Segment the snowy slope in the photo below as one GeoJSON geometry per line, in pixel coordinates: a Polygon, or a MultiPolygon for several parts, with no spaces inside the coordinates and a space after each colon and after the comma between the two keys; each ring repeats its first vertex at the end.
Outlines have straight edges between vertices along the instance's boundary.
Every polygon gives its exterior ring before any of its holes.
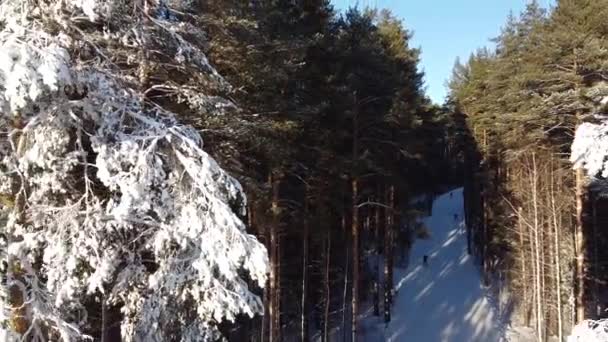
{"type": "Polygon", "coordinates": [[[409,267],[405,269],[395,268],[395,283],[396,295],[392,312],[392,320],[386,328],[379,317],[368,317],[363,320],[364,341],[461,342],[494,342],[500,340],[500,324],[481,284],[479,272],[466,249],[466,233],[463,220],[463,205],[462,188],[438,197],[433,204],[432,215],[423,220],[431,233],[430,240],[417,240],[411,250],[409,267]],[[423,255],[429,255],[428,267],[422,265],[423,255]],[[458,215],[456,220],[454,214],[458,215]]]}

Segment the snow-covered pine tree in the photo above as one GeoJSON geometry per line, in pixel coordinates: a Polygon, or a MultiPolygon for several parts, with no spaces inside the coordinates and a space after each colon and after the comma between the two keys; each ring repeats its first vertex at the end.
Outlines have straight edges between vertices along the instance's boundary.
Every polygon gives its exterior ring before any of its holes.
{"type": "MultiPolygon", "coordinates": [[[[595,190],[602,192],[601,196],[606,196],[608,170],[608,84],[601,83],[588,90],[584,97],[592,103],[595,110],[588,115],[587,120],[578,127],[575,133],[575,137],[571,149],[571,161],[575,168],[583,168],[593,180],[595,190]]],[[[589,320],[585,320],[574,326],[571,334],[568,338],[568,342],[577,342],[581,341],[590,342],[595,342],[606,341],[608,338],[608,320],[598,320],[600,321],[589,320]]]]}
{"type": "Polygon", "coordinates": [[[120,324],[121,337],[126,341],[214,341],[221,337],[217,324],[241,314],[255,315],[263,310],[259,297],[249,288],[250,280],[263,287],[268,269],[267,251],[253,236],[247,234],[236,210],[243,210],[245,198],[239,183],[219,167],[215,160],[202,150],[202,138],[196,130],[177,121],[181,116],[220,115],[236,107],[221,95],[229,86],[208,62],[203,51],[205,37],[198,25],[195,11],[187,11],[194,2],[174,0],[1,0],[0,5],[0,186],[3,272],[0,299],[0,339],[51,340],[76,341],[94,337],[103,339],[111,324],[120,324]],[[180,11],[171,10],[172,2],[180,3],[180,11]],[[118,318],[107,313],[119,310],[118,318]]]}
{"type": "Polygon", "coordinates": [[[575,133],[575,137],[571,147],[571,155],[570,159],[573,164],[575,169],[579,168],[583,168],[591,178],[599,177],[598,181],[604,180],[608,178],[608,84],[604,83],[600,83],[589,89],[583,94],[583,98],[589,102],[589,107],[594,109],[585,117],[585,122],[579,125],[575,133]]]}

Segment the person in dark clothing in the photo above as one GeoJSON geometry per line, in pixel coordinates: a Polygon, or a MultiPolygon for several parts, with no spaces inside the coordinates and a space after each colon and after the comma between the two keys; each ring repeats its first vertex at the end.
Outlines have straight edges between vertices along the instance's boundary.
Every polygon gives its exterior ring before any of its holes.
{"type": "Polygon", "coordinates": [[[454,214],[454,221],[457,221],[458,219],[458,214],[454,214]]]}
{"type": "Polygon", "coordinates": [[[428,265],[428,255],[424,255],[423,258],[423,265],[426,266],[428,265]]]}

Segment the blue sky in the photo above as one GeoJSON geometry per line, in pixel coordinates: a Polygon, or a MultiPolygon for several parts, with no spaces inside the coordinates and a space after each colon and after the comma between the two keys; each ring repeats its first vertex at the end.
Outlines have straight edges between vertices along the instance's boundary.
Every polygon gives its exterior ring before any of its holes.
{"type": "MultiPolygon", "coordinates": [[[[422,48],[422,68],[424,68],[427,93],[435,103],[442,103],[446,93],[445,82],[450,76],[456,57],[466,60],[470,54],[479,47],[492,45],[489,39],[497,36],[510,11],[518,13],[523,9],[529,0],[358,0],[331,0],[337,9],[344,9],[357,4],[361,7],[368,6],[391,9],[394,14],[403,20],[407,28],[414,31],[412,46],[422,48]]],[[[547,8],[551,0],[539,0],[540,4],[547,8]]]]}

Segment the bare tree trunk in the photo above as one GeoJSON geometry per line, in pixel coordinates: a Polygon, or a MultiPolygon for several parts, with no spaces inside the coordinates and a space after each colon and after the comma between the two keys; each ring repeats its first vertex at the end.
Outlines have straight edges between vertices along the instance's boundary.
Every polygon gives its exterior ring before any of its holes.
{"type": "MultiPolygon", "coordinates": [[[[270,293],[270,274],[267,286],[264,289],[264,298],[263,302],[264,308],[264,314],[261,319],[260,340],[262,342],[266,341],[266,336],[269,335],[269,328],[271,319],[271,313],[272,297],[270,293]]],[[[266,246],[269,252],[271,254],[269,230],[266,226],[263,225],[258,228],[260,228],[260,232],[263,237],[266,246]]],[[[251,223],[254,227],[256,218],[253,212],[255,207],[252,204],[251,208],[252,212],[250,218],[251,216],[251,223]]],[[[271,179],[269,177],[269,183],[271,183],[271,179]]],[[[271,273],[273,268],[270,268],[271,273]]],[[[270,261],[270,256],[269,254],[269,263],[270,261]]]]}
{"type": "Polygon", "coordinates": [[[302,272],[302,283],[301,306],[301,342],[308,342],[308,309],[307,304],[308,282],[308,265],[309,243],[309,222],[308,217],[309,213],[308,202],[308,186],[307,184],[304,196],[304,204],[303,227],[303,243],[302,247],[303,249],[302,272]]]}
{"type": "Polygon", "coordinates": [[[276,326],[276,331],[277,341],[282,341],[282,322],[281,318],[282,298],[281,273],[281,259],[282,252],[281,239],[281,235],[277,230],[276,251],[276,282],[275,287],[276,297],[275,301],[276,309],[275,311],[276,313],[275,317],[276,321],[275,328],[276,326]]]}
{"type": "Polygon", "coordinates": [[[578,323],[585,319],[584,298],[584,290],[585,272],[584,268],[585,256],[585,248],[586,244],[584,239],[583,224],[584,192],[584,171],[580,168],[575,171],[575,182],[576,204],[575,244],[576,264],[575,268],[576,278],[575,293],[576,323],[578,323]]]}
{"type": "Polygon", "coordinates": [[[270,180],[272,191],[271,209],[272,215],[272,221],[270,225],[270,265],[271,263],[269,282],[269,294],[270,298],[269,313],[269,342],[280,342],[280,311],[279,282],[278,247],[278,235],[279,213],[279,183],[278,176],[272,173],[270,180]]]}
{"type": "MultiPolygon", "coordinates": [[[[380,244],[379,238],[380,226],[380,218],[381,208],[374,208],[374,242],[375,254],[376,258],[374,266],[373,282],[373,295],[374,315],[379,316],[379,293],[380,291],[379,286],[379,282],[380,274],[379,276],[380,244]]],[[[377,193],[378,198],[380,198],[380,188],[377,193]]]]}
{"type": "Polygon", "coordinates": [[[539,235],[539,222],[537,186],[537,180],[538,174],[536,164],[536,158],[534,152],[532,155],[533,170],[532,179],[532,196],[534,215],[534,242],[536,270],[536,282],[535,284],[537,293],[536,296],[536,321],[538,341],[543,342],[543,332],[542,328],[543,324],[542,316],[544,312],[542,308],[541,277],[540,246],[539,235]]]}
{"type": "Polygon", "coordinates": [[[352,342],[357,341],[357,329],[358,309],[359,287],[359,219],[358,196],[358,179],[354,178],[352,181],[352,203],[353,201],[352,215],[352,270],[353,274],[352,285],[352,342]]]}
{"type": "MultiPolygon", "coordinates": [[[[541,311],[543,335],[543,341],[547,342],[547,330],[550,323],[549,317],[550,311],[544,309],[546,308],[549,295],[546,290],[546,264],[547,266],[546,257],[545,237],[546,217],[539,209],[539,242],[540,264],[540,282],[541,304],[542,311],[541,311]]],[[[543,171],[537,171],[538,176],[537,181],[537,194],[538,208],[544,208],[545,204],[543,202],[544,195],[542,199],[538,196],[543,194],[542,186],[538,185],[538,180],[544,178],[545,175],[541,173],[543,171]]]]}
{"type": "MultiPolygon", "coordinates": [[[[551,208],[553,221],[554,235],[554,264],[556,277],[556,291],[557,327],[558,341],[563,342],[562,304],[561,283],[560,251],[559,236],[559,226],[558,215],[555,198],[555,191],[553,187],[555,183],[553,173],[552,171],[551,180],[551,208]]],[[[551,166],[553,171],[553,163],[551,166]]]]}
{"type": "Polygon", "coordinates": [[[523,292],[523,304],[522,308],[526,319],[526,326],[529,326],[528,303],[528,293],[526,265],[526,255],[524,235],[524,229],[522,208],[518,208],[518,226],[520,247],[521,253],[520,257],[521,263],[521,281],[523,292]]]}
{"type": "Polygon", "coordinates": [[[392,295],[393,281],[393,246],[394,214],[393,210],[394,200],[394,186],[392,184],[387,188],[386,201],[389,207],[385,209],[386,221],[384,236],[384,254],[385,258],[384,269],[384,319],[385,323],[390,322],[391,318],[392,295]]]}
{"type": "Polygon", "coordinates": [[[344,235],[344,239],[346,247],[344,267],[344,275],[345,273],[343,290],[342,307],[342,319],[341,324],[343,335],[343,341],[346,341],[347,337],[346,316],[347,299],[348,283],[350,268],[349,264],[350,258],[349,252],[350,248],[348,244],[348,239],[349,233],[347,230],[347,216],[345,211],[343,208],[341,224],[342,226],[342,231],[344,235]]]}
{"type": "Polygon", "coordinates": [[[593,223],[592,221],[593,237],[593,268],[594,272],[593,287],[593,292],[595,311],[595,319],[599,318],[601,314],[601,310],[599,298],[599,290],[598,281],[600,278],[599,260],[598,253],[598,245],[600,240],[600,236],[598,234],[597,204],[597,199],[594,195],[592,202],[592,215],[593,223]]]}
{"type": "Polygon", "coordinates": [[[357,342],[357,325],[358,315],[359,285],[359,229],[358,182],[357,166],[359,157],[358,152],[358,134],[359,130],[358,113],[358,109],[359,105],[356,91],[354,97],[352,151],[352,159],[353,163],[351,184],[352,200],[352,220],[351,224],[352,230],[352,252],[353,256],[352,265],[353,272],[352,289],[352,328],[352,342],[357,342]]]}
{"type": "Polygon", "coordinates": [[[488,237],[488,216],[487,199],[489,190],[488,189],[489,185],[484,183],[482,194],[482,228],[482,249],[481,262],[483,277],[483,281],[485,286],[489,286],[489,279],[487,263],[488,263],[488,246],[489,242],[488,237]]]}
{"type": "Polygon", "coordinates": [[[348,282],[349,266],[350,257],[349,254],[349,250],[348,246],[346,250],[345,267],[345,274],[343,294],[342,318],[343,340],[346,341],[347,337],[346,317],[347,297],[348,282]]]}
{"type": "Polygon", "coordinates": [[[261,322],[260,337],[260,341],[263,342],[266,340],[267,328],[269,329],[272,313],[272,302],[270,292],[270,279],[267,285],[264,290],[264,302],[263,300],[264,307],[264,315],[262,318],[261,322]]]}
{"type": "Polygon", "coordinates": [[[328,229],[327,234],[327,247],[326,254],[325,277],[325,304],[324,321],[323,342],[329,342],[329,322],[330,302],[330,298],[331,294],[330,289],[331,289],[330,284],[330,272],[331,250],[331,233],[328,229]]]}
{"type": "Polygon", "coordinates": [[[103,342],[108,342],[108,338],[107,333],[108,326],[107,319],[108,313],[105,294],[101,294],[101,332],[100,341],[103,342]]]}
{"type": "MultiPolygon", "coordinates": [[[[530,255],[530,260],[532,271],[532,281],[529,283],[536,284],[538,274],[535,249],[533,226],[530,226],[528,230],[528,235],[530,255]]],[[[535,317],[535,321],[536,321],[537,313],[537,300],[538,292],[536,286],[533,286],[531,307],[531,310],[535,317]]],[[[536,325],[535,328],[536,330],[537,326],[536,325]]],[[[538,324],[535,322],[535,325],[538,324]]]]}

